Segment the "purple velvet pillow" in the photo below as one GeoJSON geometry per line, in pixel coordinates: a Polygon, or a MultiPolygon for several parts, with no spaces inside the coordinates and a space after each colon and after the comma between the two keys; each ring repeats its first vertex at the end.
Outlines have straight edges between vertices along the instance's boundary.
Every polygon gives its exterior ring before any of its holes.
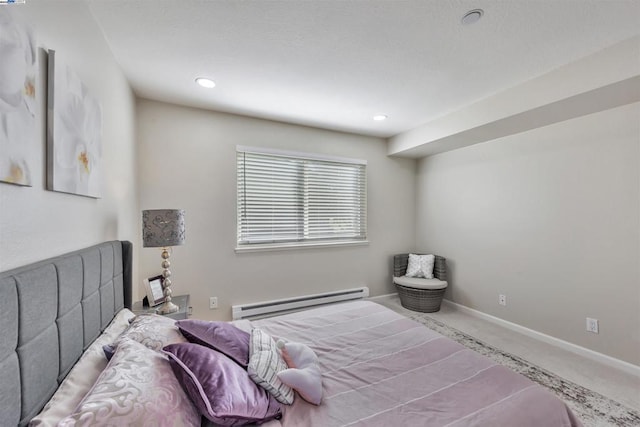
{"type": "Polygon", "coordinates": [[[281,417],[281,405],[268,393],[251,380],[248,373],[224,355],[214,350],[195,343],[181,343],[164,346],[163,352],[169,357],[169,361],[175,375],[182,386],[202,415],[217,424],[228,426],[238,426],[250,423],[258,423],[281,417]]]}
{"type": "Polygon", "coordinates": [[[211,321],[207,321],[192,319],[176,321],[176,325],[188,341],[206,346],[224,354],[244,368],[248,367],[249,357],[249,348],[250,334],[238,328],[227,322],[211,321]]]}

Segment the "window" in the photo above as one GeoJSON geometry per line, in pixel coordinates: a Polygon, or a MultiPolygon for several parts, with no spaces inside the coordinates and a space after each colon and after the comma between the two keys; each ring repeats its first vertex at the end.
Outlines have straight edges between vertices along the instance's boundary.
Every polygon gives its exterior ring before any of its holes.
{"type": "Polygon", "coordinates": [[[252,248],[366,242],[366,161],[238,146],[237,153],[237,236],[238,250],[252,248]]]}

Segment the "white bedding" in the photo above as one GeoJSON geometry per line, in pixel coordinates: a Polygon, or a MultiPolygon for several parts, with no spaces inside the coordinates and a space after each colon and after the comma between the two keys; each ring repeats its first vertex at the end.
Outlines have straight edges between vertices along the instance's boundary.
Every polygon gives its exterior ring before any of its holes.
{"type": "Polygon", "coordinates": [[[113,342],[129,325],[129,320],[136,315],[126,308],[121,310],[98,338],[88,347],[49,401],[40,413],[30,421],[30,426],[47,427],[57,426],[58,422],[71,413],[90,389],[106,366],[107,362],[102,347],[113,342]]]}

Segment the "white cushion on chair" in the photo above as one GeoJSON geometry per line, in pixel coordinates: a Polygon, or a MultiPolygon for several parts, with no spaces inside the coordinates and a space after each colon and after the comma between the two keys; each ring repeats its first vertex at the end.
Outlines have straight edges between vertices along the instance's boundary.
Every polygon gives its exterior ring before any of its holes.
{"type": "Polygon", "coordinates": [[[393,280],[394,283],[407,287],[419,289],[428,289],[432,290],[445,289],[448,285],[447,281],[443,281],[436,278],[430,279],[419,278],[403,276],[398,277],[394,277],[393,280]]]}
{"type": "Polygon", "coordinates": [[[435,256],[433,254],[425,255],[421,255],[410,253],[408,257],[408,262],[405,275],[409,277],[432,279],[434,277],[433,274],[435,260],[435,256]]]}

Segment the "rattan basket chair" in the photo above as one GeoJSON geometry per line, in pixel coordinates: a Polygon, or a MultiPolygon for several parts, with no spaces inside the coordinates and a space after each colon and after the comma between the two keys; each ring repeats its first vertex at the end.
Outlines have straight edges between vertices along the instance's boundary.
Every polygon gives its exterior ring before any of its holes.
{"type": "Polygon", "coordinates": [[[447,278],[446,259],[435,254],[434,272],[434,279],[414,278],[409,278],[405,276],[408,263],[409,254],[394,255],[393,276],[393,281],[397,289],[401,302],[402,306],[408,309],[421,312],[434,312],[439,311],[444,294],[448,285],[447,278]]]}

